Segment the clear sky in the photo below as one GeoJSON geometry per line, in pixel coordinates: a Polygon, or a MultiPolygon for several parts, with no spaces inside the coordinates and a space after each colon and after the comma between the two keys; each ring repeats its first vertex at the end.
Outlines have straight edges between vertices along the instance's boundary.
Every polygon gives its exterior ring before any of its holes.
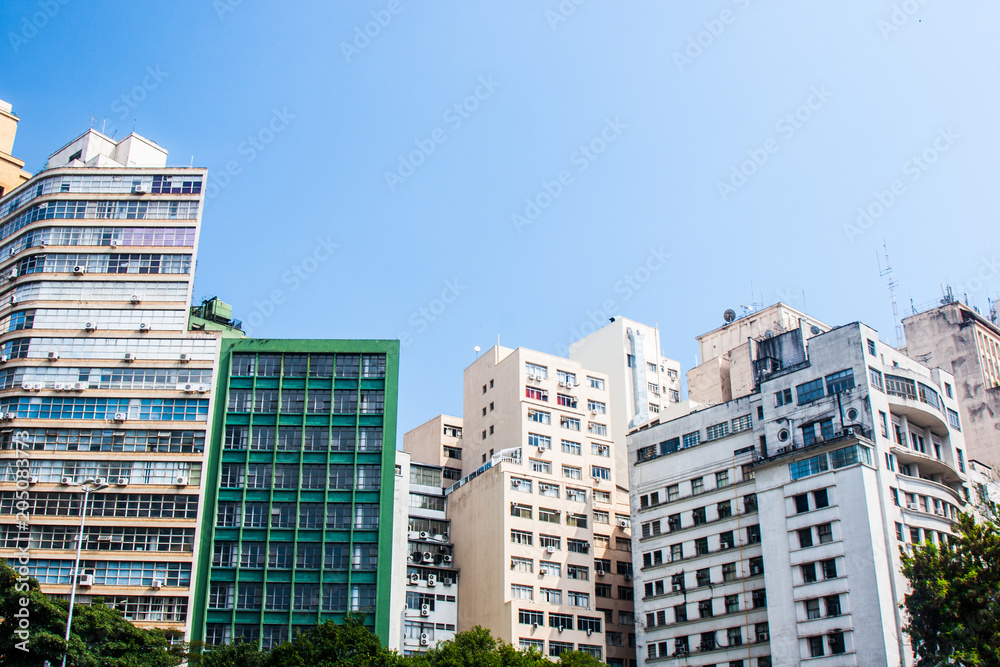
{"type": "Polygon", "coordinates": [[[481,2],[386,0],[346,2],[4,0],[0,6],[0,94],[21,118],[14,152],[36,172],[50,153],[91,126],[121,138],[133,129],[170,150],[169,164],[207,166],[212,184],[204,213],[195,292],[231,302],[254,336],[403,339],[399,435],[439,413],[462,414],[462,369],[499,338],[502,344],[559,353],[592,321],[617,313],[662,328],[664,353],[691,368],[697,350],[692,337],[721,325],[724,309],[783,300],[830,324],[865,321],[894,343],[893,311],[875,256],[887,242],[902,314],[939,298],[944,281],[985,310],[987,296],[1000,296],[996,184],[1000,175],[1000,126],[997,122],[1000,4],[986,0],[843,0],[839,2],[520,0],[481,2]]]}

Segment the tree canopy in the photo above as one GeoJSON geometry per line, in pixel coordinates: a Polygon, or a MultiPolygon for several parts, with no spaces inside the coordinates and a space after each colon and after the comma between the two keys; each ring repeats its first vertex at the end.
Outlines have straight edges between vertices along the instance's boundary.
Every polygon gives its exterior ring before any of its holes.
{"type": "Polygon", "coordinates": [[[902,571],[909,581],[912,591],[906,595],[904,605],[909,617],[905,630],[910,637],[918,667],[936,667],[940,665],[1000,665],[1000,529],[991,521],[976,523],[970,515],[961,515],[958,530],[948,544],[928,543],[915,547],[912,554],[904,554],[902,571]]]}

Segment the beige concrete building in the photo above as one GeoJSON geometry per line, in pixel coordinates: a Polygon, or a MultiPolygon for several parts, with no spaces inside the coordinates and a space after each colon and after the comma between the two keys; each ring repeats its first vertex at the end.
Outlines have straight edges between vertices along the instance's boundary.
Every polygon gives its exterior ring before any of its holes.
{"type": "Polygon", "coordinates": [[[628,430],[657,419],[681,402],[680,363],[661,354],[660,333],[658,329],[621,317],[616,317],[601,329],[570,346],[569,358],[579,362],[586,367],[607,374],[611,390],[608,395],[611,418],[610,426],[615,438],[613,453],[618,479],[627,480],[627,455],[625,437],[628,430]]]}
{"type": "Polygon", "coordinates": [[[951,419],[954,426],[961,425],[970,458],[982,462],[995,469],[1000,468],[1000,327],[971,308],[959,302],[951,302],[904,319],[903,324],[906,341],[906,353],[928,365],[944,368],[954,375],[956,397],[960,407],[959,414],[951,419]]]}
{"type": "Polygon", "coordinates": [[[11,104],[0,100],[0,197],[24,183],[32,176],[23,169],[24,161],[16,158],[12,155],[15,136],[19,118],[13,114],[11,104]]]}
{"type": "Polygon", "coordinates": [[[446,491],[457,565],[461,568],[458,630],[480,625],[521,648],[535,647],[554,658],[567,649],[585,651],[616,667],[634,662],[634,628],[630,522],[626,484],[613,469],[609,376],[584,368],[581,363],[529,350],[493,347],[465,371],[464,443],[462,449],[465,477],[446,491]]]}
{"type": "MultiPolygon", "coordinates": [[[[759,383],[760,373],[769,370],[760,359],[754,358],[752,340],[764,337],[771,338],[791,330],[800,330],[804,340],[829,330],[829,326],[781,302],[772,306],[753,312],[737,319],[735,313],[729,309],[724,315],[726,324],[696,338],[699,345],[699,365],[687,372],[688,396],[691,401],[713,405],[751,394],[759,383]]],[[[805,359],[785,358],[784,364],[802,363],[805,359]]]]}
{"type": "Polygon", "coordinates": [[[414,462],[442,467],[443,484],[447,486],[463,476],[463,418],[444,415],[439,415],[404,434],[404,450],[410,454],[414,462]]]}

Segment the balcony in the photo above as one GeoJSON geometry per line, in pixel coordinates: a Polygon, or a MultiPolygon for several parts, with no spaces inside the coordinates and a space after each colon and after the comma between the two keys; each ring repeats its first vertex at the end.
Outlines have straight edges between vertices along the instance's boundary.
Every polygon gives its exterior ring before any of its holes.
{"type": "Polygon", "coordinates": [[[933,477],[940,476],[940,482],[934,481],[947,488],[953,485],[959,485],[964,483],[958,471],[950,463],[927,454],[893,443],[890,450],[896,457],[899,465],[911,465],[911,469],[916,468],[917,474],[911,477],[918,477],[931,481],[933,477]]]}
{"type": "Polygon", "coordinates": [[[784,446],[778,448],[772,453],[767,456],[761,456],[755,449],[753,466],[755,467],[769,464],[778,460],[809,451],[813,451],[837,445],[846,445],[852,442],[860,441],[870,446],[874,447],[870,431],[862,425],[848,425],[843,430],[834,432],[833,437],[825,439],[818,435],[813,443],[806,445],[793,436],[784,446]]]}

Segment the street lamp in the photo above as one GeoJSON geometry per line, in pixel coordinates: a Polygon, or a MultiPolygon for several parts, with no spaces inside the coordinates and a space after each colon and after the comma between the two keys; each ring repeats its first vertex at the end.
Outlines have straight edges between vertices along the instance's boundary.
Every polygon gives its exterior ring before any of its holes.
{"type": "Polygon", "coordinates": [[[77,540],[75,563],[71,583],[72,587],[66,624],[64,654],[62,661],[62,667],[66,667],[66,663],[68,651],[68,643],[70,638],[72,619],[79,576],[79,568],[81,552],[84,536],[84,529],[88,499],[91,492],[101,491],[109,486],[103,479],[96,479],[87,477],[83,482],[76,484],[83,489],[84,494],[82,503],[80,528],[77,540]]]}

